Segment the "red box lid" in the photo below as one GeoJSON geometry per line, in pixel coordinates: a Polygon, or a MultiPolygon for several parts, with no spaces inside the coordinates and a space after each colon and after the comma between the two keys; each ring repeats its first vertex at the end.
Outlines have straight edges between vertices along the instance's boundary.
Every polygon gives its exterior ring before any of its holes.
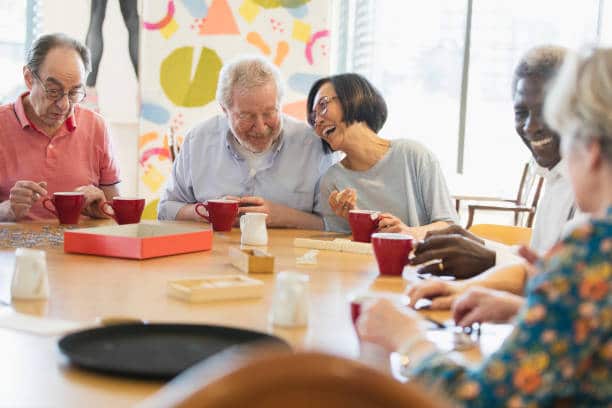
{"type": "Polygon", "coordinates": [[[185,253],[209,250],[212,248],[212,229],[208,226],[202,226],[195,224],[186,224],[171,222],[155,222],[123,225],[105,226],[72,230],[65,230],[64,235],[64,252],[69,253],[78,253],[136,259],[143,259],[185,253]]]}

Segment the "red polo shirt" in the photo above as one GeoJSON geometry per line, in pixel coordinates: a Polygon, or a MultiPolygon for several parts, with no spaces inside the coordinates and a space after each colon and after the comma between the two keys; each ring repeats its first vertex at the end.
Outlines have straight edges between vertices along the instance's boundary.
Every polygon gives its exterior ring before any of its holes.
{"type": "MultiPolygon", "coordinates": [[[[92,184],[96,186],[112,185],[119,182],[119,172],[113,152],[111,140],[108,129],[102,117],[98,114],[75,104],[73,115],[69,116],[61,127],[52,138],[38,130],[30,121],[26,115],[23,103],[26,93],[17,98],[17,102],[0,106],[0,202],[8,200],[10,190],[18,180],[28,180],[36,182],[46,181],[49,195],[59,191],[72,191],[77,187],[92,184]]],[[[43,208],[40,199],[31,209],[26,219],[42,219],[55,217],[43,208]]]]}

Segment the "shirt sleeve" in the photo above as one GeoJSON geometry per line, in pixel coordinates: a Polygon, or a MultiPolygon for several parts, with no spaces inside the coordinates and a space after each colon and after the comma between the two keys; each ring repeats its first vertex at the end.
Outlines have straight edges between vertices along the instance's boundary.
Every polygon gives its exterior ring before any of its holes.
{"type": "Polygon", "coordinates": [[[520,263],[524,263],[524,259],[516,254],[517,246],[509,246],[492,240],[484,239],[486,248],[491,250],[495,252],[496,256],[495,261],[495,266],[515,264],[520,263]]]}
{"type": "Polygon", "coordinates": [[[419,171],[420,175],[420,189],[424,207],[428,215],[429,223],[440,221],[457,222],[457,217],[444,176],[438,161],[430,151],[424,149],[423,157],[421,158],[419,171]]]}
{"type": "Polygon", "coordinates": [[[191,176],[190,167],[190,139],[189,134],[185,139],[180,151],[173,164],[171,175],[160,198],[160,202],[158,208],[158,220],[174,220],[179,210],[187,204],[196,202],[191,176]]]}
{"type": "MultiPolygon", "coordinates": [[[[493,354],[479,367],[469,369],[441,354],[432,355],[416,367],[412,376],[429,385],[441,385],[453,399],[467,406],[489,407],[496,406],[531,406],[550,405],[554,400],[578,395],[587,381],[584,375],[593,369],[593,359],[606,343],[609,334],[605,326],[597,323],[605,320],[610,308],[607,291],[585,291],[585,283],[590,279],[605,285],[607,277],[597,275],[603,265],[590,263],[583,248],[570,245],[563,248],[558,255],[545,265],[544,272],[536,276],[529,284],[527,301],[518,317],[515,329],[499,350],[493,354]],[[581,273],[576,273],[577,265],[590,265],[581,273]]],[[[590,383],[588,389],[605,394],[611,390],[605,385],[609,378],[609,370],[600,375],[601,384],[590,383]]]]}
{"type": "Polygon", "coordinates": [[[104,123],[102,123],[103,139],[103,147],[101,153],[99,173],[99,186],[107,186],[114,185],[120,182],[120,175],[117,161],[115,155],[111,135],[108,126],[104,123]]]}

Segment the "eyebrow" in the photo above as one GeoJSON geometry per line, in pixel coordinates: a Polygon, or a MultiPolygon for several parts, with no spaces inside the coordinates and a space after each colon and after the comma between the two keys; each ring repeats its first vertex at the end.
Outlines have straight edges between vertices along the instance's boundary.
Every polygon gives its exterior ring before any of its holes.
{"type": "MultiPolygon", "coordinates": [[[[51,82],[59,86],[64,89],[65,89],[64,85],[58,80],[53,77],[47,77],[45,81],[46,82],[51,82]]],[[[71,88],[70,89],[70,90],[74,90],[79,88],[83,88],[84,86],[82,83],[78,85],[71,88]]]]}

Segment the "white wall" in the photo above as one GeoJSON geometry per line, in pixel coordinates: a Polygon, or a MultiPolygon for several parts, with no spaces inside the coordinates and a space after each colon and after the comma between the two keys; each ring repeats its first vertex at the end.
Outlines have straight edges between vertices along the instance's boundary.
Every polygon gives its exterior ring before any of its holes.
{"type": "MultiPolygon", "coordinates": [[[[138,180],[138,154],[137,150],[138,140],[139,97],[137,80],[129,58],[128,45],[128,34],[121,15],[118,1],[110,0],[107,5],[106,16],[103,27],[104,49],[97,81],[100,111],[110,125],[115,148],[121,171],[122,182],[120,188],[123,195],[136,195],[138,180]]],[[[42,0],[42,33],[63,32],[84,42],[89,24],[90,2],[85,0],[42,0]]]]}

